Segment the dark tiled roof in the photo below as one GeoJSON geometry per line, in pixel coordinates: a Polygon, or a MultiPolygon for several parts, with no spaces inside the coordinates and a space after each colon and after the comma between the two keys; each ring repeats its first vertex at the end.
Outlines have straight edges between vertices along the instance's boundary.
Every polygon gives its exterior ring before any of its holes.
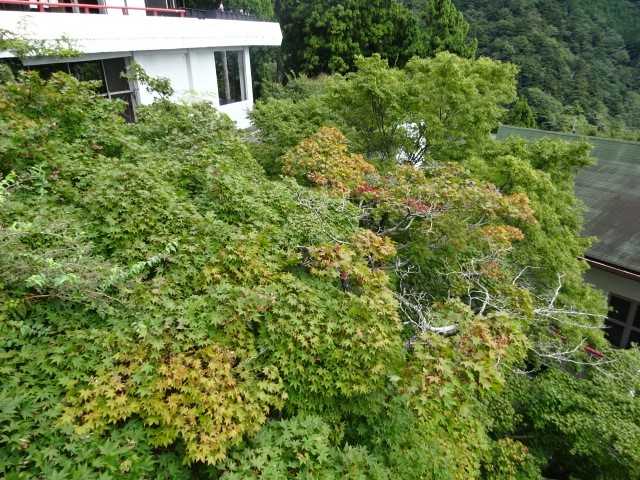
{"type": "MultiPolygon", "coordinates": [[[[576,177],[575,194],[583,201],[587,208],[585,215],[585,235],[598,237],[598,241],[585,254],[591,258],[635,272],[640,272],[640,143],[595,137],[586,137],[593,147],[591,153],[597,160],[596,166],[583,168],[576,177]]],[[[534,140],[545,137],[574,141],[586,138],[573,134],[552,132],[509,126],[501,126],[496,137],[499,141],[510,136],[519,136],[529,140],[534,140]]]]}

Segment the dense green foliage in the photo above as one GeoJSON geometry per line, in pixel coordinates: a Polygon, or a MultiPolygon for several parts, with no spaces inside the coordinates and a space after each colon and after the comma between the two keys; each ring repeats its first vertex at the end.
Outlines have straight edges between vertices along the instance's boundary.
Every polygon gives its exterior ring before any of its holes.
{"type": "Polygon", "coordinates": [[[504,105],[515,99],[514,75],[516,71],[513,65],[482,59],[476,61],[462,58],[443,51],[431,59],[412,58],[403,70],[392,68],[378,56],[356,59],[357,70],[342,77],[309,81],[302,78],[276,93],[275,98],[264,104],[258,103],[251,115],[265,140],[260,148],[278,148],[270,154],[279,155],[324,124],[333,123],[347,134],[352,148],[370,158],[394,160],[398,154],[404,162],[416,164],[433,159],[459,159],[482,144],[491,130],[497,127],[505,110],[504,105]]]}
{"type": "MultiPolygon", "coordinates": [[[[426,318],[451,318],[449,306],[444,317],[413,308],[412,299],[437,301],[458,294],[477,310],[487,301],[491,307],[526,320],[528,341],[533,342],[527,362],[532,373],[542,369],[553,373],[535,375],[535,382],[510,374],[505,398],[491,400],[490,431],[496,436],[513,434],[528,443],[537,459],[535,463],[560,476],[571,474],[584,479],[596,474],[613,478],[622,470],[633,471],[635,450],[620,446],[614,456],[607,456],[590,430],[602,432],[612,427],[595,416],[569,427],[536,388],[553,398],[554,382],[560,382],[567,391],[566,403],[585,401],[578,392],[589,392],[598,399],[585,412],[620,411],[620,423],[615,430],[636,439],[632,418],[637,418],[637,403],[630,393],[636,390],[632,363],[622,362],[617,376],[599,371],[582,371],[581,360],[572,357],[582,341],[601,349],[607,348],[598,327],[601,318],[575,315],[579,312],[603,312],[601,296],[582,283],[583,264],[575,260],[591,242],[578,236],[582,228],[581,204],[573,197],[573,180],[578,169],[590,163],[588,143],[569,144],[546,140],[531,145],[515,139],[500,143],[489,141],[489,133],[502,114],[501,105],[512,101],[515,69],[485,60],[471,61],[444,55],[431,60],[415,61],[427,72],[437,72],[447,64],[440,75],[417,76],[410,63],[404,71],[390,69],[378,58],[358,60],[359,70],[335,81],[298,79],[286,88],[276,92],[276,98],[257,105],[252,118],[265,134],[255,151],[266,156],[283,154],[295,140],[304,138],[315,125],[333,124],[345,130],[348,145],[370,158],[384,159],[383,169],[393,168],[394,159],[407,161],[404,139],[408,120],[433,127],[420,131],[424,138],[416,145],[443,145],[440,149],[429,148],[416,160],[428,166],[427,173],[445,160],[456,159],[470,169],[473,178],[489,181],[514,202],[527,202],[537,221],[516,221],[517,230],[487,228],[494,251],[509,250],[507,256],[482,253],[476,230],[457,238],[456,227],[440,214],[426,232],[412,222],[420,217],[420,209],[428,219],[434,212],[432,196],[423,197],[412,174],[410,187],[395,176],[367,176],[367,184],[356,191],[365,213],[359,223],[391,237],[402,246],[397,255],[420,269],[412,275],[400,274],[398,287],[412,292],[399,306],[418,323],[426,318]],[[495,280],[516,277],[527,290],[484,285],[480,278],[487,275],[495,280]],[[400,217],[394,216],[393,191],[417,200],[400,217]],[[455,111],[460,121],[433,128],[440,117],[429,114],[448,110],[455,111]],[[480,127],[462,142],[454,142],[457,124],[480,127]],[[593,458],[576,453],[583,434],[588,439],[593,458]],[[425,93],[414,105],[406,90],[425,93]],[[577,389],[571,375],[582,378],[577,389]],[[584,470],[577,470],[574,461],[583,462],[584,470]],[[536,423],[541,416],[547,417],[546,423],[536,423]],[[460,80],[451,73],[461,71],[460,80]],[[449,270],[449,277],[437,273],[449,270]]],[[[278,161],[265,160],[269,170],[279,172],[292,161],[287,155],[278,161]]],[[[501,474],[485,465],[484,475],[499,479],[501,474]]],[[[460,194],[462,172],[456,170],[456,191],[460,194]]],[[[449,186],[437,186],[441,202],[449,186]]],[[[483,416],[478,410],[473,410],[475,420],[483,416]]],[[[456,210],[468,212],[468,206],[456,210]]]]}
{"type": "Polygon", "coordinates": [[[424,13],[421,11],[426,30],[426,36],[428,44],[428,51],[433,54],[445,51],[467,58],[471,58],[475,57],[477,42],[475,39],[468,41],[466,37],[469,29],[469,25],[464,19],[462,13],[459,12],[451,0],[432,0],[427,3],[424,13]]]}
{"type": "Polygon", "coordinates": [[[502,120],[511,124],[594,135],[609,135],[635,140],[640,126],[640,86],[637,81],[640,65],[640,38],[636,26],[640,18],[638,3],[628,0],[591,0],[587,2],[548,0],[515,0],[504,3],[481,0],[410,0],[386,2],[313,2],[305,0],[280,0],[275,3],[275,14],[283,29],[282,56],[271,56],[273,71],[268,78],[282,83],[287,81],[285,73],[316,75],[326,73],[353,71],[357,57],[377,54],[391,65],[402,67],[414,56],[430,56],[446,51],[468,58],[483,56],[512,63],[518,67],[518,103],[509,105],[511,112],[502,120]]]}
{"type": "Polygon", "coordinates": [[[287,71],[317,75],[324,72],[344,72],[352,67],[354,59],[359,55],[371,55],[377,52],[395,63],[404,64],[411,56],[425,53],[420,45],[421,33],[418,27],[418,19],[395,0],[387,1],[379,0],[373,1],[357,0],[318,2],[306,0],[281,0],[276,3],[276,12],[283,31],[283,41],[282,48],[285,59],[285,67],[287,71]]]}
{"type": "Polygon", "coordinates": [[[276,0],[276,15],[283,29],[283,41],[282,48],[286,70],[298,74],[317,75],[321,73],[345,72],[353,69],[356,57],[377,54],[394,66],[403,66],[414,56],[427,56],[446,51],[469,58],[475,55],[476,42],[467,39],[469,26],[450,0],[438,0],[426,3],[381,0],[369,1],[360,0],[317,2],[306,0],[276,0]]]}
{"type": "Polygon", "coordinates": [[[608,134],[636,139],[640,121],[639,86],[637,80],[640,73],[640,38],[637,27],[640,17],[640,8],[637,2],[626,0],[561,1],[555,0],[515,0],[507,2],[498,2],[483,0],[456,0],[455,3],[471,26],[470,35],[478,39],[478,54],[515,63],[519,67],[518,86],[521,95],[527,99],[539,127],[552,130],[577,131],[584,134],[608,134]]]}
{"type": "Polygon", "coordinates": [[[509,125],[531,128],[536,128],[536,123],[533,112],[525,97],[519,97],[511,110],[510,110],[505,118],[505,123],[509,125]]]}
{"type": "Polygon", "coordinates": [[[639,412],[639,402],[634,398],[640,383],[638,376],[638,352],[634,351],[619,353],[618,364],[606,375],[599,374],[582,378],[569,375],[557,369],[552,369],[540,374],[530,381],[525,381],[521,378],[513,380],[506,395],[514,405],[518,405],[520,419],[515,437],[528,436],[531,452],[543,459],[550,459],[545,475],[552,478],[578,478],[603,480],[617,478],[637,478],[640,473],[638,462],[640,430],[637,420],[639,412]],[[620,388],[621,383],[627,388],[620,388]]]}
{"type": "Polygon", "coordinates": [[[637,390],[638,351],[618,352],[608,349],[599,329],[604,298],[580,280],[584,265],[576,258],[590,242],[580,238],[580,207],[570,192],[576,170],[589,162],[586,145],[543,141],[531,145],[515,140],[495,145],[488,136],[515,95],[515,68],[495,61],[464,59],[443,52],[433,59],[413,59],[404,71],[391,68],[379,57],[357,59],[358,70],[344,77],[312,81],[300,77],[256,108],[253,117],[261,132],[246,143],[229,121],[207,104],[177,105],[164,101],[138,109],[138,125],[125,124],[117,114],[122,105],[94,95],[93,86],[56,73],[48,82],[31,73],[0,86],[0,474],[5,478],[214,478],[489,479],[540,478],[542,472],[581,478],[611,478],[638,470],[640,405],[630,391],[637,390]],[[582,345],[603,349],[607,359],[589,357],[582,345]]]}

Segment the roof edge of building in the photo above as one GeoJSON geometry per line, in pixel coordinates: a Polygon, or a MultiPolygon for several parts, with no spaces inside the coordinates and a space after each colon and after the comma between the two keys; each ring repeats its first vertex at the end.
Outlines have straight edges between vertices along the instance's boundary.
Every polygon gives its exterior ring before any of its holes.
{"type": "Polygon", "coordinates": [[[606,271],[633,280],[640,282],[640,272],[638,272],[612,264],[595,259],[590,257],[585,256],[580,258],[588,263],[591,267],[606,271]]]}
{"type": "Polygon", "coordinates": [[[546,135],[562,137],[570,137],[576,140],[584,139],[602,141],[614,143],[622,143],[636,145],[640,142],[635,141],[619,139],[607,137],[592,136],[582,135],[577,133],[556,131],[544,130],[534,128],[514,126],[502,124],[497,128],[513,129],[523,131],[540,132],[546,135]]]}

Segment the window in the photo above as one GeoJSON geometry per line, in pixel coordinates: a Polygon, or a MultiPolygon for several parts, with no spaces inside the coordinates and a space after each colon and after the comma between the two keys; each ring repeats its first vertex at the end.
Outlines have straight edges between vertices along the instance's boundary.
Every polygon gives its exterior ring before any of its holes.
{"type": "MultiPolygon", "coordinates": [[[[78,13],[101,14],[106,14],[108,10],[104,9],[78,7],[68,7],[64,9],[68,13],[78,13]]],[[[98,6],[104,4],[104,2],[97,0],[58,0],[59,3],[78,4],[93,5],[98,6]]]]}
{"type": "Polygon", "coordinates": [[[629,348],[632,343],[640,343],[640,302],[629,299],[612,294],[609,294],[609,311],[608,316],[605,320],[605,335],[610,342],[615,346],[622,348],[629,348]]]}
{"type": "MultiPolygon", "coordinates": [[[[78,4],[93,5],[97,6],[106,4],[101,0],[41,0],[44,2],[56,4],[57,5],[43,5],[44,12],[69,13],[78,13],[101,14],[107,13],[106,9],[80,7],[72,6],[78,4]],[[67,4],[70,6],[61,6],[57,4],[67,4]]],[[[22,10],[29,11],[40,11],[38,5],[26,5],[22,10]]],[[[0,5],[0,9],[5,9],[4,5],[0,5]]]]}
{"type": "Polygon", "coordinates": [[[79,62],[52,64],[48,64],[31,67],[30,68],[39,72],[42,78],[47,79],[56,71],[62,71],[68,73],[82,81],[98,80],[103,84],[96,90],[101,94],[110,99],[122,99],[126,104],[124,111],[120,114],[129,122],[135,122],[134,109],[134,99],[133,90],[129,82],[126,78],[121,77],[121,73],[126,71],[127,58],[114,58],[101,60],[79,62]]]}
{"type": "Polygon", "coordinates": [[[243,62],[243,51],[216,51],[215,56],[216,69],[218,88],[218,96],[220,105],[228,104],[246,100],[246,95],[244,91],[243,62]]]}
{"type": "MultiPolygon", "coordinates": [[[[178,8],[176,4],[176,0],[145,0],[145,8],[165,8],[174,9],[178,8]]],[[[146,14],[148,16],[171,16],[178,17],[180,13],[174,12],[161,12],[147,11],[146,14]]]]}

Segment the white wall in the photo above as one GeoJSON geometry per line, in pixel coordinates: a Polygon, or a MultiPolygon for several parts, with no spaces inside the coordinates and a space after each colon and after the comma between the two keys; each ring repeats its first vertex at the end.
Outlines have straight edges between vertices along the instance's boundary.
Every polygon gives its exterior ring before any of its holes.
{"type": "MultiPolygon", "coordinates": [[[[147,52],[133,52],[133,59],[143,67],[147,74],[169,78],[172,87],[175,91],[174,100],[207,100],[217,105],[218,101],[214,49],[195,49],[193,50],[159,51],[147,52]]],[[[142,104],[153,103],[154,96],[145,90],[143,86],[140,86],[139,99],[142,104]]]]}
{"type": "Polygon", "coordinates": [[[197,98],[208,100],[219,105],[217,80],[215,68],[214,49],[195,49],[189,51],[190,66],[192,73],[192,89],[197,98]]]}
{"type": "MultiPolygon", "coordinates": [[[[175,91],[174,100],[208,100],[237,123],[238,128],[248,128],[250,124],[246,114],[253,106],[253,96],[251,90],[251,76],[248,47],[238,53],[243,60],[246,90],[245,101],[219,106],[215,64],[214,49],[202,49],[166,51],[133,52],[133,59],[140,64],[149,75],[169,78],[175,91]]],[[[144,86],[139,86],[138,99],[142,104],[148,104],[153,102],[154,96],[145,90],[144,86]]]]}
{"type": "Polygon", "coordinates": [[[235,121],[238,127],[242,129],[247,128],[251,126],[249,119],[247,117],[247,110],[251,110],[253,104],[248,101],[242,101],[229,104],[218,107],[220,111],[228,115],[231,119],[235,121]]]}
{"type": "Polygon", "coordinates": [[[613,293],[633,300],[640,301],[640,282],[636,281],[593,267],[585,274],[585,280],[606,293],[613,293]]]}
{"type": "MultiPolygon", "coordinates": [[[[192,89],[191,73],[187,59],[188,53],[185,49],[176,51],[133,52],[133,59],[151,76],[167,77],[176,93],[176,97],[180,97],[192,89]]],[[[138,100],[143,104],[148,104],[153,102],[154,96],[150,93],[141,85],[139,88],[139,96],[138,100]]]]}

